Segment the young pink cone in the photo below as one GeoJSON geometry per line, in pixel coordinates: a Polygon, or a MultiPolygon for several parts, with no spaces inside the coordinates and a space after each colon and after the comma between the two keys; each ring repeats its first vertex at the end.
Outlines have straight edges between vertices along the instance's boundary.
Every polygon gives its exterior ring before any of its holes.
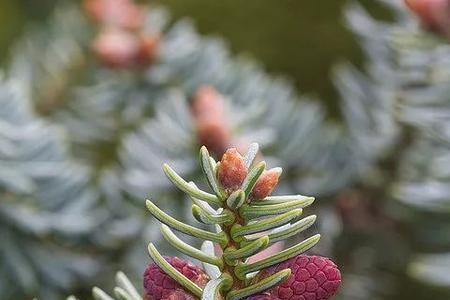
{"type": "MultiPolygon", "coordinates": [[[[195,300],[198,298],[184,290],[182,286],[175,281],[154,263],[152,263],[145,269],[143,282],[144,288],[144,300],[195,300]]],[[[166,261],[188,278],[190,280],[203,288],[209,280],[207,274],[200,268],[185,260],[175,257],[164,257],[166,261]]]]}
{"type": "Polygon", "coordinates": [[[137,5],[130,0],[85,0],[84,5],[84,9],[89,16],[96,22],[103,26],[118,27],[123,29],[136,30],[143,26],[144,20],[144,11],[142,7],[137,5]]]}
{"type": "Polygon", "coordinates": [[[272,169],[264,171],[257,181],[255,185],[252,190],[250,197],[253,200],[261,200],[265,198],[271,194],[278,183],[282,170],[281,168],[272,168],[272,169]]]}
{"type": "Polygon", "coordinates": [[[437,33],[444,34],[450,38],[450,0],[405,0],[406,5],[419,17],[423,25],[427,28],[437,33]]]}
{"type": "Polygon", "coordinates": [[[207,147],[216,157],[220,157],[229,148],[231,136],[230,132],[223,122],[217,119],[203,119],[196,123],[197,135],[198,143],[207,147]]]}
{"type": "Polygon", "coordinates": [[[327,300],[335,294],[341,282],[341,275],[336,265],[329,259],[324,257],[316,256],[299,255],[287,261],[261,271],[257,276],[257,279],[265,278],[281,270],[288,268],[292,270],[291,276],[285,281],[279,285],[265,292],[263,295],[268,295],[275,298],[266,298],[268,299],[291,300],[327,300]]]}
{"type": "Polygon", "coordinates": [[[105,64],[111,67],[118,68],[122,68],[131,66],[136,62],[136,58],[139,52],[139,39],[132,33],[116,28],[109,28],[100,32],[98,36],[94,41],[93,46],[93,50],[97,57],[105,64]]]}
{"type": "Polygon", "coordinates": [[[199,144],[204,145],[214,154],[219,157],[224,153],[231,143],[231,131],[225,119],[224,105],[222,96],[212,86],[203,86],[198,89],[193,97],[192,108],[192,113],[196,126],[199,144]]]}
{"type": "Polygon", "coordinates": [[[158,37],[142,35],[140,36],[134,33],[117,28],[108,28],[101,31],[93,43],[93,50],[97,57],[105,64],[114,68],[126,68],[142,64],[147,64],[151,63],[156,55],[159,40],[158,37]]]}
{"type": "Polygon", "coordinates": [[[193,115],[197,119],[222,119],[224,115],[224,105],[222,97],[217,91],[214,87],[205,85],[198,88],[196,92],[193,97],[192,110],[193,115]]]}
{"type": "Polygon", "coordinates": [[[229,193],[235,191],[241,187],[246,177],[248,172],[244,159],[235,148],[230,148],[223,154],[222,158],[218,167],[218,180],[220,185],[223,189],[229,193]]]}

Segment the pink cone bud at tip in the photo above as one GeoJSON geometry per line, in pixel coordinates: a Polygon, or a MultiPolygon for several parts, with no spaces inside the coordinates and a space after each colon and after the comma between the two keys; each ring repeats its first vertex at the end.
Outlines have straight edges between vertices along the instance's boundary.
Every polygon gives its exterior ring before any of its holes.
{"type": "Polygon", "coordinates": [[[282,168],[272,168],[272,169],[264,171],[257,181],[251,192],[250,198],[254,200],[261,200],[265,198],[270,195],[278,184],[279,178],[282,172],[282,168]]]}
{"type": "Polygon", "coordinates": [[[218,169],[218,181],[222,188],[228,192],[234,191],[240,188],[246,177],[248,172],[245,162],[243,158],[235,148],[229,148],[224,154],[220,162],[218,169]]]}

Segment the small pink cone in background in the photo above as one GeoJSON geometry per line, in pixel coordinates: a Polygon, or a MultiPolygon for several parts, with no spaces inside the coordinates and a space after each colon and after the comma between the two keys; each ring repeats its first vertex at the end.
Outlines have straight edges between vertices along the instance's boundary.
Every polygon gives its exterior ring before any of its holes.
{"type": "Polygon", "coordinates": [[[139,51],[139,40],[132,34],[123,30],[115,28],[109,28],[101,31],[93,43],[93,50],[96,55],[102,62],[111,67],[119,68],[124,67],[128,67],[134,64],[139,51]]]}
{"type": "Polygon", "coordinates": [[[131,32],[117,28],[110,27],[101,30],[93,43],[93,51],[100,61],[101,61],[106,65],[113,68],[126,68],[143,64],[150,64],[155,58],[158,46],[159,37],[153,36],[141,35],[139,36],[131,32]]]}
{"type": "Polygon", "coordinates": [[[192,113],[196,127],[198,143],[205,146],[217,157],[221,157],[226,150],[231,144],[231,131],[226,121],[223,97],[212,86],[201,86],[196,92],[193,97],[192,108],[192,113]]]}
{"type": "Polygon", "coordinates": [[[123,29],[136,30],[142,27],[144,20],[144,9],[140,6],[136,5],[133,1],[129,0],[85,0],[83,5],[86,12],[93,20],[103,26],[118,27],[123,29]]]}
{"type": "Polygon", "coordinates": [[[222,121],[215,119],[203,119],[197,123],[197,137],[199,145],[205,145],[211,153],[217,157],[220,157],[229,146],[229,142],[231,138],[231,134],[227,128],[222,121]]]}
{"type": "Polygon", "coordinates": [[[446,35],[448,37],[450,37],[450,0],[405,0],[406,5],[419,17],[423,25],[428,29],[438,33],[446,35]]]}
{"type": "Polygon", "coordinates": [[[195,118],[200,119],[212,118],[213,119],[222,119],[224,115],[224,104],[221,96],[216,89],[211,86],[202,86],[198,88],[193,98],[192,111],[195,118]]]}

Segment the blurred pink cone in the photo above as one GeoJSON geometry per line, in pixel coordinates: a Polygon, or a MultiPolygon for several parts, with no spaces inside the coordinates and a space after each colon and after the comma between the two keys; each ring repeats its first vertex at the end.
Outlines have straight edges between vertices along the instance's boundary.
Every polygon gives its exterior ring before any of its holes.
{"type": "Polygon", "coordinates": [[[199,145],[205,145],[216,157],[220,157],[226,150],[230,146],[229,142],[231,134],[226,126],[220,120],[212,119],[204,119],[197,122],[197,137],[199,145]]]}
{"type": "Polygon", "coordinates": [[[151,63],[156,55],[159,38],[152,36],[138,36],[134,33],[116,28],[108,28],[102,30],[94,41],[92,47],[95,54],[104,64],[113,68],[127,68],[138,65],[151,63]]]}
{"type": "Polygon", "coordinates": [[[93,50],[96,55],[102,62],[111,67],[117,68],[128,67],[134,64],[136,60],[136,57],[139,51],[139,40],[132,34],[126,31],[114,28],[109,28],[100,32],[93,44],[93,50]]]}
{"type": "Polygon", "coordinates": [[[450,38],[450,0],[405,0],[405,2],[410,9],[419,17],[423,25],[427,28],[437,33],[443,34],[450,38]]]}
{"type": "Polygon", "coordinates": [[[83,5],[86,12],[93,20],[103,26],[118,27],[125,29],[136,30],[142,26],[144,21],[144,12],[143,8],[137,5],[132,0],[85,0],[83,5]]]}
{"type": "Polygon", "coordinates": [[[192,113],[196,127],[197,133],[197,137],[199,144],[204,145],[215,155],[218,157],[222,156],[223,154],[230,145],[231,133],[226,121],[224,109],[223,97],[211,86],[201,86],[197,91],[193,97],[192,109],[192,113]]]}
{"type": "Polygon", "coordinates": [[[224,104],[221,95],[217,91],[217,90],[210,86],[202,86],[198,88],[193,98],[192,110],[193,114],[196,119],[203,119],[207,118],[216,119],[222,119],[224,114],[224,104]]]}

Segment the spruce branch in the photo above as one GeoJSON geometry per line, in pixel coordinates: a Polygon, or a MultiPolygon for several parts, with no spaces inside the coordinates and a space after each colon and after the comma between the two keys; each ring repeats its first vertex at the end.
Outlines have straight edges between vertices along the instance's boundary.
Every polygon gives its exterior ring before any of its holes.
{"type": "Polygon", "coordinates": [[[148,209],[152,214],[156,218],[161,222],[179,231],[192,236],[202,239],[212,241],[218,243],[225,246],[228,242],[228,238],[224,232],[219,233],[215,233],[211,232],[188,225],[173,218],[165,213],[161,210],[149,200],[147,200],[146,203],[148,209]]]}
{"type": "Polygon", "coordinates": [[[219,205],[221,203],[219,198],[212,194],[203,191],[194,186],[191,185],[182,178],[169,166],[166,163],[163,167],[163,169],[168,178],[182,191],[186,193],[190,196],[207,202],[213,204],[219,205]]]}
{"type": "MultiPolygon", "coordinates": [[[[261,161],[248,171],[245,157],[251,162],[258,147],[253,143],[247,154],[243,157],[234,149],[226,150],[220,162],[215,162],[203,146],[200,151],[200,164],[210,188],[214,190],[217,195],[212,195],[197,188],[196,184],[184,180],[166,164],[163,168],[169,180],[193,199],[193,213],[200,222],[217,226],[216,233],[197,228],[174,219],[160,210],[151,201],[147,200],[147,207],[153,216],[163,223],[161,230],[165,239],[175,248],[185,254],[202,262],[210,278],[203,288],[183,274],[183,269],[178,269],[177,265],[162,257],[153,244],[149,243],[149,253],[153,260],[166,274],[191,294],[201,299],[210,300],[216,299],[220,296],[224,299],[243,299],[268,290],[274,289],[294,272],[289,268],[281,270],[258,280],[248,281],[250,273],[254,279],[256,272],[287,261],[310,249],[319,241],[320,235],[315,235],[289,248],[254,262],[250,262],[248,258],[261,252],[274,242],[283,240],[308,228],[315,222],[317,216],[311,216],[298,220],[303,212],[302,208],[312,203],[313,198],[301,196],[286,196],[270,197],[274,184],[264,177],[266,163],[261,161]],[[179,239],[170,228],[206,240],[200,250],[179,239]],[[262,191],[268,191],[264,199],[252,198],[256,186],[262,191]],[[264,203],[267,199],[276,204],[262,205],[252,205],[256,201],[264,203]],[[258,221],[247,220],[242,212],[249,216],[258,217],[258,221]],[[220,254],[215,252],[213,242],[221,248],[220,254]],[[211,208],[206,202],[215,205],[217,209],[211,208]],[[261,237],[251,238],[255,234],[261,234],[261,237]],[[265,209],[267,213],[259,213],[265,209]]],[[[147,290],[148,296],[152,298],[152,290],[147,290]]]]}

